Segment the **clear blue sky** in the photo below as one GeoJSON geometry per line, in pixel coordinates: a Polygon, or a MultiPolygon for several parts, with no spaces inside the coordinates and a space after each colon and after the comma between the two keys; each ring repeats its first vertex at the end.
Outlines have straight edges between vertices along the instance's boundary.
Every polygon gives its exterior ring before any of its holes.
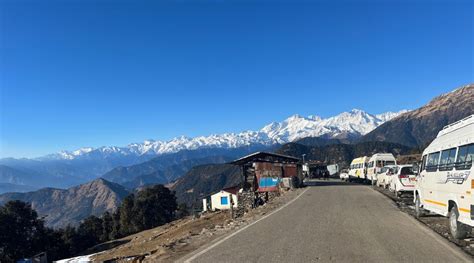
{"type": "Polygon", "coordinates": [[[290,2],[213,1],[209,2],[181,1],[153,3],[158,1],[30,1],[0,1],[0,8],[0,86],[1,90],[0,157],[32,157],[65,149],[72,150],[83,146],[124,145],[150,138],[166,140],[179,135],[193,136],[260,128],[267,123],[284,119],[292,114],[330,116],[356,107],[373,113],[417,108],[436,96],[473,81],[474,48],[474,4],[470,1],[318,1],[295,4],[290,2]]]}

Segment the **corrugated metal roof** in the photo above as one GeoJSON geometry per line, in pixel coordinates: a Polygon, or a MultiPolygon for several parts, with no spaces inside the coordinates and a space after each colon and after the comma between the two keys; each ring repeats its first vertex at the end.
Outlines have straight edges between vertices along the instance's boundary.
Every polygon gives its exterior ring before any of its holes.
{"type": "Polygon", "coordinates": [[[234,164],[239,165],[247,163],[254,160],[260,160],[258,159],[266,156],[278,158],[285,159],[290,162],[297,162],[301,159],[291,156],[273,153],[265,152],[257,152],[240,158],[231,162],[231,164],[234,164]]]}

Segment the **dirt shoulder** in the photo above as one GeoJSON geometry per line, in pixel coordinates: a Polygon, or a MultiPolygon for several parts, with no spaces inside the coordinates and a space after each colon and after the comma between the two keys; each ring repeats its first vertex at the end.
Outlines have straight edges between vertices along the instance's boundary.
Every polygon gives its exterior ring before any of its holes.
{"type": "Polygon", "coordinates": [[[116,240],[108,242],[92,248],[91,253],[105,248],[106,250],[91,256],[92,261],[131,262],[173,262],[207,244],[218,238],[237,230],[251,223],[290,201],[303,191],[303,189],[294,189],[296,190],[282,192],[280,196],[276,197],[265,204],[257,208],[250,211],[239,218],[232,220],[229,211],[223,211],[203,214],[200,218],[187,217],[153,229],[148,230],[116,240]]]}

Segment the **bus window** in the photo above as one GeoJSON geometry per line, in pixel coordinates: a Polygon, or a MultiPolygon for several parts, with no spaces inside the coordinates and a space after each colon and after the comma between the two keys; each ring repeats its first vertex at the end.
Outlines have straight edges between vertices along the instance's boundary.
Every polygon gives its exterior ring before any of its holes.
{"type": "Polygon", "coordinates": [[[451,170],[454,168],[455,156],[456,152],[456,148],[452,148],[452,149],[443,150],[441,154],[441,157],[439,165],[439,170],[442,171],[446,171],[451,170]]]}
{"type": "Polygon", "coordinates": [[[384,166],[384,163],[383,165],[384,161],[377,161],[376,167],[380,168],[384,166]]]}
{"type": "Polygon", "coordinates": [[[472,161],[474,158],[474,144],[468,144],[470,145],[466,145],[459,147],[458,158],[457,156],[456,164],[455,166],[457,170],[461,170],[470,169],[472,166],[472,161]]]}
{"type": "Polygon", "coordinates": [[[422,158],[421,171],[425,170],[426,164],[427,155],[424,155],[422,158]]]}
{"type": "Polygon", "coordinates": [[[437,171],[438,165],[439,160],[440,152],[434,152],[436,153],[431,153],[428,155],[428,159],[426,167],[426,171],[428,172],[432,172],[437,171]]]}

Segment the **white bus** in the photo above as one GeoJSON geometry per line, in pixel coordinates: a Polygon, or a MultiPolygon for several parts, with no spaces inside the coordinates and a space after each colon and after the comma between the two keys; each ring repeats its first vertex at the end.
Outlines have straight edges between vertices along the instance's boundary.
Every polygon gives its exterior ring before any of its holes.
{"type": "Polygon", "coordinates": [[[349,175],[349,181],[354,180],[365,180],[366,178],[366,174],[367,162],[369,158],[366,156],[362,157],[356,158],[351,162],[350,166],[349,175]]]}
{"type": "Polygon", "coordinates": [[[374,185],[377,180],[377,174],[381,172],[381,169],[385,166],[392,165],[396,165],[396,160],[392,153],[375,153],[370,159],[367,165],[367,179],[371,181],[374,185]]]}
{"type": "Polygon", "coordinates": [[[422,216],[424,209],[434,213],[449,217],[449,225],[451,233],[454,238],[460,239],[466,237],[472,229],[471,228],[474,224],[474,186],[473,167],[472,163],[474,158],[474,114],[462,120],[454,123],[443,128],[431,144],[423,152],[420,171],[417,177],[414,196],[415,206],[417,216],[422,216]]]}

